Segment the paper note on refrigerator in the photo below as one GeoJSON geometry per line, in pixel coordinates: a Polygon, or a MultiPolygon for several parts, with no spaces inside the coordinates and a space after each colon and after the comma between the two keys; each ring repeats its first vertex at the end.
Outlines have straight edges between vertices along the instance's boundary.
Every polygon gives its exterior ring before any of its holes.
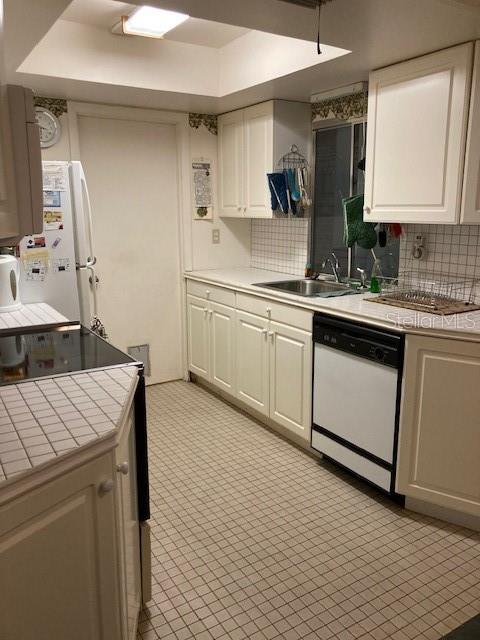
{"type": "Polygon", "coordinates": [[[63,214],[62,210],[55,210],[45,209],[43,214],[44,224],[44,230],[56,230],[63,229],[63,214]]]}
{"type": "Polygon", "coordinates": [[[27,249],[27,251],[21,253],[21,260],[23,264],[25,281],[44,281],[46,277],[50,260],[50,251],[47,249],[37,248],[39,249],[27,249]]]}
{"type": "Polygon", "coordinates": [[[67,189],[65,167],[62,165],[43,164],[43,187],[44,191],[64,191],[67,189]]]}

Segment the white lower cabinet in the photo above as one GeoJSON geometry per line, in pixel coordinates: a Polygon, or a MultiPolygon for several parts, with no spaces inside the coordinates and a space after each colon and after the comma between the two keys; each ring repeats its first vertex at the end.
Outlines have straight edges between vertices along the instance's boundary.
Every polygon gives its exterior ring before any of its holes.
{"type": "Polygon", "coordinates": [[[237,399],[247,406],[308,442],[310,438],[311,419],[312,369],[312,313],[308,311],[266,299],[237,292],[235,297],[233,291],[187,281],[188,367],[190,371],[205,379],[237,399]],[[211,299],[226,301],[224,305],[211,299]]]}
{"type": "Polygon", "coordinates": [[[440,338],[434,338],[409,335],[406,342],[403,394],[400,425],[397,482],[397,491],[407,496],[480,517],[480,344],[440,338]]]}
{"type": "Polygon", "coordinates": [[[306,439],[310,438],[311,418],[312,372],[312,337],[311,333],[272,321],[270,325],[269,337],[270,343],[270,417],[275,421],[306,439]]]}
{"type": "Polygon", "coordinates": [[[211,360],[210,364],[211,378],[212,383],[227,392],[235,394],[235,357],[236,353],[235,346],[235,309],[224,305],[212,302],[209,306],[210,338],[210,354],[211,360]]]}
{"type": "Polygon", "coordinates": [[[210,378],[210,341],[208,317],[208,301],[188,294],[187,299],[187,330],[188,352],[188,362],[189,370],[208,379],[210,378]]]}
{"type": "Polygon", "coordinates": [[[235,309],[227,306],[194,296],[188,294],[187,298],[188,356],[188,366],[190,371],[206,379],[225,391],[234,394],[235,390],[235,343],[234,339],[235,321],[235,309]]]}
{"type": "Polygon", "coordinates": [[[127,640],[135,640],[136,636],[138,615],[141,607],[142,590],[141,585],[141,568],[137,492],[136,469],[136,450],[133,408],[131,409],[120,440],[115,451],[116,483],[117,492],[116,511],[119,535],[120,575],[121,586],[123,637],[127,640]]]}
{"type": "Polygon", "coordinates": [[[72,640],[109,640],[122,637],[120,596],[119,591],[112,458],[108,453],[0,507],[0,637],[5,639],[40,640],[65,639],[72,640]]]}
{"type": "Polygon", "coordinates": [[[263,415],[269,416],[269,382],[268,327],[269,322],[261,317],[237,310],[236,337],[237,363],[237,398],[263,415]]]}

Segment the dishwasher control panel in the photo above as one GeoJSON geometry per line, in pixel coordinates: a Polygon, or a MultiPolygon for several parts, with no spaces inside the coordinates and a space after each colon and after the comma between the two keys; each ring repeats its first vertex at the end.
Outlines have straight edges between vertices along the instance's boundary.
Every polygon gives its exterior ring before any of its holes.
{"type": "Polygon", "coordinates": [[[318,343],[371,360],[390,367],[399,368],[402,349],[402,336],[400,335],[349,322],[328,318],[320,314],[316,314],[314,324],[314,342],[318,343]]]}

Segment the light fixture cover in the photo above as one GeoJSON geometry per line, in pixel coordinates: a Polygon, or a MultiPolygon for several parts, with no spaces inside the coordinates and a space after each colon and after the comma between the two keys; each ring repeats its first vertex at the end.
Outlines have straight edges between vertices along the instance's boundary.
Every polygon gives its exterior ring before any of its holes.
{"type": "Polygon", "coordinates": [[[141,6],[128,16],[125,16],[122,21],[122,29],[124,34],[135,35],[157,38],[163,37],[163,35],[188,19],[188,15],[176,12],[148,6],[141,6]]]}

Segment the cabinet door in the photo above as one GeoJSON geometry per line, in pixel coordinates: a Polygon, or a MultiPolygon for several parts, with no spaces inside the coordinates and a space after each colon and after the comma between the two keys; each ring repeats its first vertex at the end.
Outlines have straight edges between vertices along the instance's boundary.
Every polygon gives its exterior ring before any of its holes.
{"type": "Polygon", "coordinates": [[[429,502],[475,515],[480,515],[480,446],[479,427],[480,405],[480,344],[443,339],[408,335],[406,345],[403,394],[400,423],[397,489],[399,493],[429,502]]]}
{"type": "Polygon", "coordinates": [[[271,322],[269,336],[271,344],[270,349],[270,417],[277,422],[306,440],[310,440],[311,420],[312,375],[312,334],[307,332],[275,322],[271,322]]]}
{"type": "Polygon", "coordinates": [[[115,453],[116,470],[117,502],[117,514],[119,537],[120,569],[121,573],[124,637],[129,640],[136,640],[137,622],[141,604],[141,567],[137,494],[135,434],[133,409],[132,408],[123,429],[122,436],[115,453]]]}
{"type": "Polygon", "coordinates": [[[473,43],[467,43],[374,72],[370,75],[369,90],[364,220],[369,221],[420,223],[454,223],[459,221],[468,105],[469,101],[473,43]]]}
{"type": "Polygon", "coordinates": [[[187,295],[187,322],[188,362],[189,370],[194,373],[208,379],[210,375],[210,366],[209,351],[210,347],[208,317],[208,304],[206,300],[189,295],[187,295]]]}
{"type": "Polygon", "coordinates": [[[236,311],[236,348],[237,398],[267,417],[269,413],[269,370],[268,347],[268,320],[252,314],[236,311]]]}
{"type": "Polygon", "coordinates": [[[211,347],[210,351],[211,361],[211,379],[214,384],[225,391],[233,395],[235,392],[235,309],[227,306],[215,303],[210,303],[209,318],[210,316],[210,335],[211,347]]]}
{"type": "Polygon", "coordinates": [[[272,218],[272,213],[266,173],[273,171],[275,162],[273,158],[273,127],[274,121],[273,102],[267,102],[244,109],[244,145],[245,149],[244,158],[244,199],[245,213],[246,217],[272,218]]]}
{"type": "Polygon", "coordinates": [[[219,201],[220,215],[224,217],[244,217],[243,186],[243,109],[219,116],[218,123],[219,151],[219,201]]]}
{"type": "Polygon", "coordinates": [[[75,640],[108,640],[121,637],[114,497],[112,480],[113,468],[112,458],[110,454],[83,466],[3,506],[0,511],[0,636],[5,639],[40,640],[64,639],[75,640]],[[111,481],[109,486],[104,485],[101,489],[105,479],[111,481]]]}
{"type": "Polygon", "coordinates": [[[475,46],[475,57],[469,119],[463,192],[461,218],[461,222],[467,224],[480,224],[480,43],[478,40],[475,46]]]}

